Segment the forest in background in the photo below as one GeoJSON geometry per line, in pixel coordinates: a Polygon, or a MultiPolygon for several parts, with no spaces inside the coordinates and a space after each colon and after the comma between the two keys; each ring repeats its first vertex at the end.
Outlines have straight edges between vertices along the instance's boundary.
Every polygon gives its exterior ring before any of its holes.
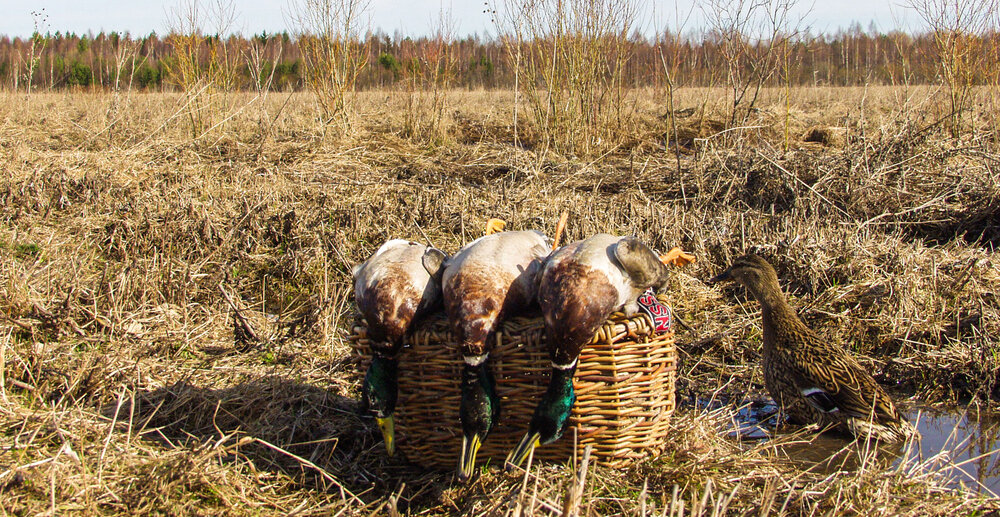
{"type": "MultiPolygon", "coordinates": [[[[183,46],[179,34],[137,36],[115,32],[81,35],[56,31],[23,38],[0,36],[0,88],[7,89],[34,89],[93,88],[165,91],[182,90],[177,56],[183,46]]],[[[942,81],[935,32],[916,34],[878,31],[858,26],[831,34],[803,34],[783,41],[788,73],[771,75],[770,85],[815,86],[852,86],[868,84],[935,84],[942,81]]],[[[355,80],[357,89],[371,89],[403,84],[427,73],[429,67],[447,78],[450,87],[474,89],[513,88],[516,71],[500,38],[474,36],[455,38],[440,34],[416,38],[373,32],[357,43],[367,64],[355,80]]],[[[268,88],[277,91],[307,89],[301,38],[284,32],[249,35],[183,35],[185,39],[194,38],[193,53],[198,66],[206,69],[219,62],[229,78],[228,90],[254,90],[257,83],[269,82],[268,88]],[[254,70],[255,59],[260,69],[254,70]]],[[[654,39],[635,34],[624,39],[627,57],[622,70],[622,79],[632,87],[663,86],[665,78],[660,56],[670,56],[677,86],[712,86],[725,84],[728,57],[723,34],[711,31],[688,34],[664,33],[654,39]]],[[[991,62],[1000,62],[1000,34],[978,35],[976,47],[992,51],[991,62]]],[[[973,80],[977,85],[991,82],[986,67],[973,80]]],[[[753,45],[758,51],[769,44],[762,41],[753,45]]]]}

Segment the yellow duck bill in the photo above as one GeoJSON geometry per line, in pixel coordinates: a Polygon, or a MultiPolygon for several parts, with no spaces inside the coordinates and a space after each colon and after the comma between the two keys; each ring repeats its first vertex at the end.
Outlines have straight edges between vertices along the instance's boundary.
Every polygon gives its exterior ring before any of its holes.
{"type": "Polygon", "coordinates": [[[505,463],[505,470],[509,470],[522,464],[524,460],[540,443],[540,433],[527,433],[522,439],[515,449],[507,456],[505,463]]]}
{"type": "Polygon", "coordinates": [[[462,448],[458,470],[458,477],[459,481],[464,482],[468,481],[472,476],[475,470],[475,465],[477,453],[482,444],[480,437],[474,434],[470,440],[463,435],[462,448]]]}
{"type": "Polygon", "coordinates": [[[388,456],[393,456],[395,451],[394,432],[394,420],[392,414],[384,418],[376,418],[377,423],[382,433],[384,440],[388,456]]]}

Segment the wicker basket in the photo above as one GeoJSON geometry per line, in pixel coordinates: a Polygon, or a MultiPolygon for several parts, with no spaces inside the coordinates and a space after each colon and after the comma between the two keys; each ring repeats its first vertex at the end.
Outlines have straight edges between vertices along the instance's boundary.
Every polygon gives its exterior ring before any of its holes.
{"type": "MultiPolygon", "coordinates": [[[[577,398],[568,430],[559,441],[535,449],[536,459],[564,461],[573,454],[574,436],[579,455],[587,444],[593,445],[592,456],[600,465],[619,467],[646,456],[658,454],[666,441],[669,416],[674,412],[677,353],[672,333],[653,335],[649,318],[641,314],[628,318],[616,312],[582,351],[574,381],[577,398]]],[[[398,402],[395,415],[398,448],[412,462],[426,467],[455,468],[461,447],[459,408],[462,358],[442,313],[427,319],[409,339],[400,358],[398,402]]],[[[527,430],[531,416],[546,387],[550,370],[542,317],[520,317],[503,322],[490,358],[501,399],[501,415],[479,452],[477,461],[500,464],[527,430]]],[[[367,361],[370,354],[364,321],[358,319],[350,338],[355,352],[367,361]]]]}

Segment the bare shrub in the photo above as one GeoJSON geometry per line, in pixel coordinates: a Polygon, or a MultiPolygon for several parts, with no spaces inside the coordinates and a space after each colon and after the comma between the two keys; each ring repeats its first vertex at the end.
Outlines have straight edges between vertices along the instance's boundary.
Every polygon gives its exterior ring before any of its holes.
{"type": "Polygon", "coordinates": [[[256,94],[252,102],[257,102],[258,107],[257,118],[257,123],[259,134],[259,139],[256,152],[259,160],[265,146],[271,137],[273,130],[274,120],[267,108],[267,99],[274,83],[275,68],[274,63],[280,61],[284,47],[281,40],[277,40],[278,47],[274,60],[269,63],[265,58],[266,37],[254,37],[243,51],[244,57],[253,87],[256,94]]]}
{"type": "Polygon", "coordinates": [[[909,0],[908,5],[915,10],[933,33],[937,67],[942,81],[946,85],[950,111],[947,116],[952,137],[957,139],[962,133],[963,115],[969,108],[973,88],[977,83],[984,82],[991,68],[996,69],[996,62],[988,47],[988,33],[993,26],[998,5],[997,0],[909,0]]]}
{"type": "Polygon", "coordinates": [[[427,41],[412,47],[410,55],[405,55],[401,71],[404,77],[408,97],[405,121],[405,133],[412,137],[429,137],[440,142],[445,133],[443,125],[445,102],[445,95],[451,87],[458,65],[455,53],[455,34],[457,23],[453,17],[451,10],[442,8],[433,24],[431,37],[427,41]]]}
{"type": "Polygon", "coordinates": [[[359,76],[367,66],[368,45],[363,36],[368,24],[367,13],[370,6],[370,0],[302,0],[293,5],[292,22],[298,29],[297,39],[306,65],[306,81],[316,97],[324,127],[335,120],[346,130],[350,125],[349,102],[359,76]]]}
{"type": "Polygon", "coordinates": [[[539,128],[547,143],[559,150],[585,155],[621,144],[620,136],[632,109],[627,100],[630,91],[625,87],[625,68],[632,55],[631,37],[637,26],[639,9],[637,0],[544,0],[534,1],[505,0],[493,6],[494,22],[517,74],[517,90],[526,97],[532,122],[539,128]]]}
{"type": "Polygon", "coordinates": [[[675,15],[676,27],[672,30],[666,30],[658,36],[657,49],[666,86],[667,105],[671,137],[673,145],[679,183],[683,197],[687,197],[683,182],[681,158],[680,135],[677,123],[678,113],[675,104],[675,95],[679,86],[678,76],[682,62],[682,54],[685,43],[683,35],[685,27],[692,14],[694,6],[683,16],[675,4],[675,15]]]}
{"type": "Polygon", "coordinates": [[[27,65],[26,88],[26,93],[30,96],[34,74],[34,70],[38,65],[43,51],[48,42],[48,38],[41,33],[48,30],[48,15],[43,7],[38,11],[31,11],[34,29],[30,40],[29,57],[27,65]]]}
{"type": "Polygon", "coordinates": [[[198,0],[182,0],[171,11],[168,22],[169,32],[167,40],[172,49],[172,60],[168,63],[167,69],[172,81],[185,94],[182,109],[187,118],[192,139],[198,139],[210,130],[224,123],[230,117],[224,116],[221,123],[215,123],[218,113],[228,114],[232,107],[226,101],[233,98],[218,94],[235,90],[239,71],[239,49],[232,48],[226,35],[232,28],[237,16],[233,0],[217,0],[206,9],[198,0]],[[205,35],[206,23],[214,29],[214,35],[205,35]],[[202,56],[203,48],[207,48],[207,57],[202,56]]]}
{"type": "Polygon", "coordinates": [[[729,96],[730,110],[730,124],[744,123],[753,111],[763,88],[782,69],[790,41],[798,34],[800,22],[790,17],[797,0],[710,0],[701,6],[711,29],[709,36],[716,39],[723,64],[729,96]]]}
{"type": "Polygon", "coordinates": [[[137,67],[145,63],[145,56],[141,60],[137,60],[139,41],[126,37],[116,37],[114,43],[114,79],[112,89],[112,99],[105,113],[106,126],[102,133],[106,134],[107,142],[112,145],[125,140],[128,133],[127,129],[122,122],[131,99],[133,81],[137,67]]]}

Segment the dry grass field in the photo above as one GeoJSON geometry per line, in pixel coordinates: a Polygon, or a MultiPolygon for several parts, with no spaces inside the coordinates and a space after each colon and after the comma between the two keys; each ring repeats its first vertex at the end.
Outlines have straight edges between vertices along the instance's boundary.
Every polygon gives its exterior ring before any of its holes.
{"type": "Polygon", "coordinates": [[[440,113],[427,113],[426,100],[390,90],[357,94],[350,128],[321,125],[310,95],[274,93],[264,103],[247,94],[215,95],[203,104],[210,131],[193,139],[181,94],[0,93],[0,510],[0,515],[110,514],[207,515],[515,515],[550,514],[601,515],[838,514],[979,515],[1000,511],[1000,502],[962,489],[918,462],[891,463],[892,454],[861,454],[853,468],[817,470],[789,459],[783,447],[812,438],[806,433],[744,444],[724,432],[735,410],[764,391],[758,362],[761,334],[758,306],[740,288],[709,288],[702,282],[748,250],[769,258],[807,324],[848,346],[905,405],[972,404],[996,408],[1000,399],[1000,258],[1000,139],[993,91],[979,91],[962,138],[955,141],[944,127],[943,94],[932,88],[797,88],[786,105],[780,92],[767,92],[748,122],[728,126],[720,92],[699,88],[678,91],[675,139],[661,91],[643,90],[630,95],[630,119],[613,141],[595,140],[590,154],[576,156],[548,146],[528,122],[512,128],[513,93],[448,91],[440,113]],[[385,455],[378,429],[356,412],[362,368],[345,341],[353,310],[349,270],[391,236],[427,241],[450,252],[479,235],[488,217],[504,218],[512,229],[535,228],[552,232],[561,211],[570,211],[567,241],[602,232],[635,235],[661,251],[679,244],[699,261],[678,272],[669,289],[680,321],[680,407],[666,454],[621,471],[545,465],[512,476],[492,467],[464,487],[449,473],[426,472],[385,455]],[[722,401],[707,410],[698,400],[722,401]]]}

